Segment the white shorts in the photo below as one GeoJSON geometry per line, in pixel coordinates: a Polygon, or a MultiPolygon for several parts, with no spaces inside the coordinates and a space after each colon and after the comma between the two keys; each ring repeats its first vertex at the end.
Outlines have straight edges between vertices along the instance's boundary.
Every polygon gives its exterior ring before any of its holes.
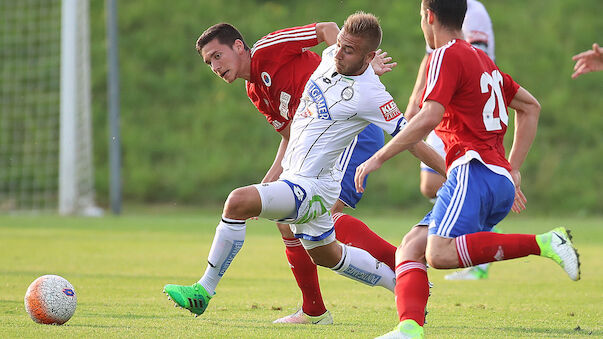
{"type": "MultiPolygon", "coordinates": [[[[425,141],[425,142],[433,148],[445,159],[446,155],[444,145],[442,141],[436,134],[433,130],[432,130],[427,137],[425,141]]],[[[438,172],[434,170],[425,164],[426,163],[421,162],[420,166],[421,170],[428,171],[436,173],[438,173],[438,172]]]]}
{"type": "Polygon", "coordinates": [[[254,185],[260,194],[262,205],[262,210],[259,216],[276,222],[289,223],[292,231],[296,238],[300,238],[304,247],[308,249],[318,246],[325,245],[335,240],[334,225],[330,212],[331,208],[338,198],[340,191],[340,182],[331,180],[300,177],[282,178],[275,182],[254,185]]]}

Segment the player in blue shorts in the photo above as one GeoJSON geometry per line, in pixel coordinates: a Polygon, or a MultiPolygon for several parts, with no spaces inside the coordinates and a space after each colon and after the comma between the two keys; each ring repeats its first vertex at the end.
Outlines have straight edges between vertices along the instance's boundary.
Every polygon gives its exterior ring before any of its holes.
{"type": "Polygon", "coordinates": [[[421,4],[421,27],[428,45],[435,49],[428,59],[426,83],[421,110],[410,122],[408,126],[366,162],[358,167],[356,177],[356,189],[362,191],[361,182],[367,174],[377,169],[390,158],[414,145],[433,129],[445,144],[447,179],[439,191],[434,207],[424,220],[406,235],[396,254],[396,303],[400,324],[381,338],[423,338],[424,312],[429,295],[429,291],[426,263],[437,269],[464,268],[484,263],[537,255],[552,259],[561,266],[572,280],[580,280],[580,264],[568,231],[561,226],[541,235],[523,234],[500,234],[489,231],[512,210],[519,212],[525,209],[526,199],[521,190],[520,169],[535,137],[540,109],[538,101],[507,74],[503,73],[485,53],[463,40],[462,26],[467,6],[466,0],[423,0],[421,4]],[[503,141],[509,118],[506,106],[515,109],[515,130],[513,144],[507,161],[503,141]]]}
{"type": "MultiPolygon", "coordinates": [[[[473,46],[482,50],[495,62],[495,40],[492,22],[490,17],[484,5],[480,2],[476,0],[467,0],[467,11],[463,23],[462,30],[465,40],[473,46]]],[[[424,93],[426,80],[425,72],[428,56],[434,51],[427,44],[426,49],[426,53],[420,65],[415,85],[406,109],[405,116],[409,121],[419,112],[423,91],[424,93]]],[[[420,164],[420,190],[423,195],[428,198],[431,202],[435,202],[436,194],[446,179],[424,163],[420,164]]],[[[474,280],[487,279],[491,263],[469,267],[459,271],[451,273],[444,277],[448,280],[474,280]]],[[[432,147],[445,157],[444,145],[441,139],[432,130],[426,138],[426,143],[432,147]]]]}

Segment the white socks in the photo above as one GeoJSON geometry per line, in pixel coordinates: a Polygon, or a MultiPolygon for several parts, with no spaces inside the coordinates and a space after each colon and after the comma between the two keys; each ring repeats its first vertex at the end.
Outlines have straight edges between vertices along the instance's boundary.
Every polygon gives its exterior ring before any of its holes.
{"type": "Polygon", "coordinates": [[[241,248],[244,242],[246,227],[244,220],[236,220],[223,217],[221,221],[217,227],[213,242],[208,257],[208,265],[202,278],[198,281],[206,290],[210,295],[214,294],[217,285],[234,258],[241,248]]]}
{"type": "Polygon", "coordinates": [[[393,293],[395,285],[395,273],[385,264],[377,260],[369,253],[362,249],[341,244],[342,248],[342,257],[340,261],[332,270],[339,274],[368,285],[373,286],[381,286],[388,289],[393,293]]]}

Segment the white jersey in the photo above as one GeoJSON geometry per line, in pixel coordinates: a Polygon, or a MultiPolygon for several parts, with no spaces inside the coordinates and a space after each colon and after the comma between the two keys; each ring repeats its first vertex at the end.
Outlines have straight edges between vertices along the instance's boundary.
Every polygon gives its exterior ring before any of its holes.
{"type": "MultiPolygon", "coordinates": [[[[476,0],[467,0],[467,9],[462,28],[464,39],[475,47],[482,49],[495,62],[495,43],[492,22],[486,9],[482,3],[476,0]]],[[[426,47],[427,53],[431,53],[433,50],[428,46],[426,47]]]]}
{"type": "Polygon", "coordinates": [[[390,134],[394,135],[407,124],[404,117],[370,65],[363,74],[356,76],[347,76],[336,73],[334,56],[337,50],[335,45],[324,50],[321,63],[307,82],[291,126],[289,143],[282,164],[284,174],[280,177],[297,176],[341,180],[341,173],[337,165],[338,158],[355,137],[370,123],[374,123],[390,134]]]}

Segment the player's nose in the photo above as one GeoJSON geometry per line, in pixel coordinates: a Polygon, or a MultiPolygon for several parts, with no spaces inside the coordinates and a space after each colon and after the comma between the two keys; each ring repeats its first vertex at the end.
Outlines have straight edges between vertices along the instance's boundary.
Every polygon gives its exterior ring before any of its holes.
{"type": "Polygon", "coordinates": [[[219,74],[219,72],[221,68],[222,67],[218,64],[213,62],[211,64],[211,68],[214,73],[219,74]]]}

